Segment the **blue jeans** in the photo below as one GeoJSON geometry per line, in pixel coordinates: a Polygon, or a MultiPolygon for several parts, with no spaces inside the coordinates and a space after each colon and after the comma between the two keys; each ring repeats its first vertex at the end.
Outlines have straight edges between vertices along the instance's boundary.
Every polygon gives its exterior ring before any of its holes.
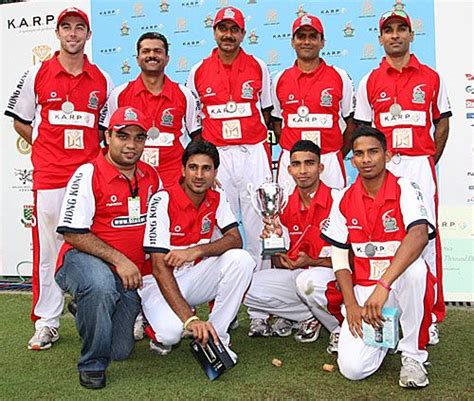
{"type": "Polygon", "coordinates": [[[78,365],[79,371],[105,371],[111,360],[119,360],[126,359],[130,354],[134,346],[133,328],[135,319],[140,310],[140,300],[136,290],[130,291],[124,290],[120,279],[105,262],[94,256],[72,249],[66,253],[62,268],[55,274],[55,280],[62,290],[70,293],[75,299],[77,303],[76,325],[83,344],[78,365]]]}

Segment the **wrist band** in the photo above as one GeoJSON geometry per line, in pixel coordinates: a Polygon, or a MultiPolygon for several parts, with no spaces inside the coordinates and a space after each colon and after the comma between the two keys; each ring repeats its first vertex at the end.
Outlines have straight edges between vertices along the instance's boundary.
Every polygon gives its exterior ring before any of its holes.
{"type": "Polygon", "coordinates": [[[390,292],[392,289],[389,285],[380,280],[377,283],[383,287],[385,289],[390,292]]]}
{"type": "Polygon", "coordinates": [[[198,318],[200,317],[198,317],[194,315],[192,316],[185,321],[183,325],[185,331],[186,329],[187,331],[187,326],[192,322],[200,319],[198,318]]]}

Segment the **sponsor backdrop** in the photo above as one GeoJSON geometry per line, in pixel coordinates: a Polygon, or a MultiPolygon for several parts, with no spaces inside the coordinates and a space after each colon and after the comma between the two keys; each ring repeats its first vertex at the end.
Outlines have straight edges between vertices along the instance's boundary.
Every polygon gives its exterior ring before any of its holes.
{"type": "MultiPolygon", "coordinates": [[[[136,41],[141,34],[148,31],[158,31],[166,35],[170,43],[170,60],[166,73],[175,80],[184,84],[191,66],[209,54],[214,46],[212,20],[218,8],[230,5],[238,6],[245,13],[247,34],[243,46],[246,51],[266,61],[272,75],[292,64],[295,56],[290,44],[292,21],[298,16],[308,13],[319,16],[325,28],[326,45],[321,54],[327,63],[346,69],[357,85],[363,75],[378,64],[384,52],[378,43],[378,19],[381,13],[391,8],[406,9],[412,17],[416,38],[411,48],[422,62],[438,68],[446,79],[452,97],[455,115],[452,121],[451,137],[440,168],[441,215],[440,220],[445,249],[446,291],[448,300],[473,300],[472,273],[468,267],[473,260],[472,205],[474,201],[474,172],[472,166],[473,147],[465,147],[466,140],[470,141],[473,122],[474,84],[470,53],[456,51],[451,41],[462,39],[468,50],[473,48],[467,42],[472,36],[472,21],[467,20],[456,26],[466,31],[453,33],[448,22],[472,18],[469,2],[456,2],[456,7],[450,7],[437,1],[391,0],[288,1],[254,0],[157,0],[85,1],[70,2],[40,2],[0,7],[2,22],[2,57],[16,61],[5,65],[0,90],[5,103],[23,69],[49,57],[58,45],[54,35],[55,17],[62,8],[71,3],[90,11],[93,35],[88,53],[96,63],[109,72],[117,85],[135,78],[139,71],[136,62],[136,41]]],[[[1,196],[0,275],[29,275],[31,270],[31,237],[28,227],[34,224],[31,214],[31,167],[29,163],[29,147],[14,135],[9,119],[2,117],[1,126],[5,134],[0,137],[3,153],[0,175],[3,190],[1,196]]],[[[354,179],[354,172],[347,162],[350,178],[354,179]]],[[[278,157],[278,147],[273,148],[273,159],[278,157]]]]}

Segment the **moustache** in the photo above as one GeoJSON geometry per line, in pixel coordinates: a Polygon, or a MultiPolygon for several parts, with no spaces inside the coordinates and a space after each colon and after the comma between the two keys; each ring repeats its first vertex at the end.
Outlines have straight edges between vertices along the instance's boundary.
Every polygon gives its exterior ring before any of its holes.
{"type": "Polygon", "coordinates": [[[145,59],[145,62],[153,61],[158,62],[159,60],[157,58],[153,57],[149,57],[145,59]]]}

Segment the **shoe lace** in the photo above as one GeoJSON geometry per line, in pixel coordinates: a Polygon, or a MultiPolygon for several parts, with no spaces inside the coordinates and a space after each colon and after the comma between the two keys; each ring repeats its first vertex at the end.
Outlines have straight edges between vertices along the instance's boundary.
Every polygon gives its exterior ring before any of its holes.
{"type": "Polygon", "coordinates": [[[316,329],[319,323],[320,322],[316,319],[312,317],[300,323],[299,331],[305,332],[310,331],[312,331],[316,329]]]}
{"type": "Polygon", "coordinates": [[[403,366],[408,372],[412,373],[416,373],[420,371],[420,370],[424,373],[426,374],[427,372],[421,363],[411,358],[407,357],[403,357],[402,362],[403,366]]]}

